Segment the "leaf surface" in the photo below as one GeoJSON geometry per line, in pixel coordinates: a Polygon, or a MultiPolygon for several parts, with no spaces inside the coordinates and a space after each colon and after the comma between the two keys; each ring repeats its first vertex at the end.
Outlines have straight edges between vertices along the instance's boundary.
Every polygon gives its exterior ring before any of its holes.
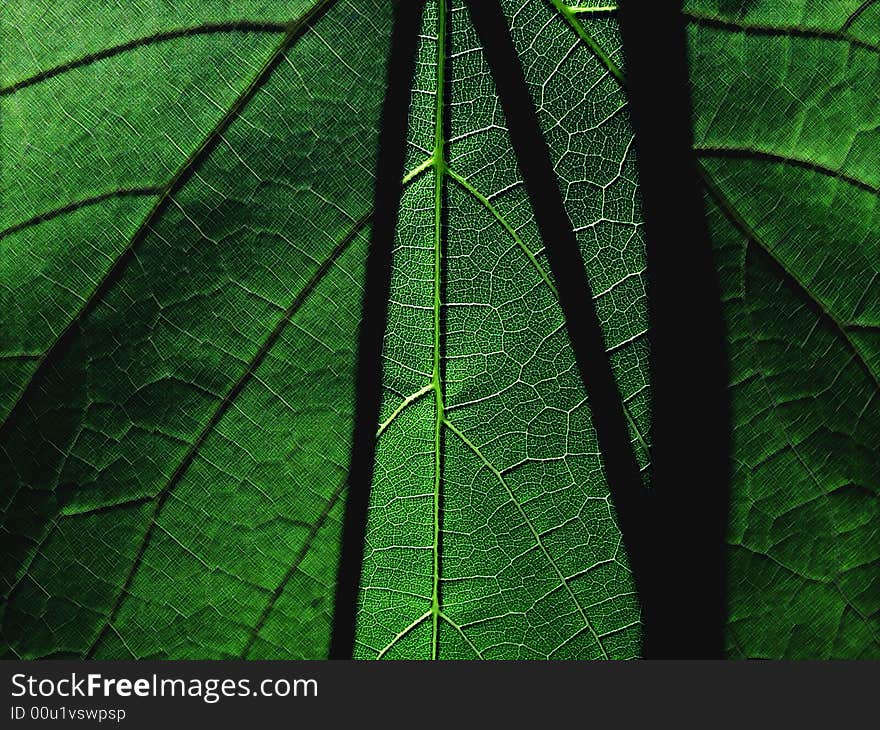
{"type": "Polygon", "coordinates": [[[384,90],[380,73],[392,27],[388,3],[317,2],[172,4],[168,12],[132,17],[123,5],[73,3],[52,10],[78,22],[50,33],[37,31],[41,18],[4,16],[22,40],[4,45],[3,144],[4,235],[0,238],[3,410],[0,480],[3,485],[3,635],[7,655],[123,657],[311,657],[326,654],[330,629],[344,482],[350,441],[355,349],[379,113],[384,90]],[[215,31],[155,39],[158,34],[210,22],[222,26],[215,31]],[[73,64],[79,55],[128,44],[123,50],[73,64]]]}
{"type": "Polygon", "coordinates": [[[707,188],[706,207],[723,286],[731,358],[734,419],[733,498],[730,517],[728,651],[732,657],[847,658],[880,656],[880,450],[880,248],[880,99],[880,28],[877,3],[845,2],[829,3],[715,2],[692,0],[687,5],[695,115],[695,143],[707,188]]]}
{"type": "MultiPolygon", "coordinates": [[[[398,232],[385,352],[385,397],[366,541],[356,654],[366,658],[627,658],[639,654],[639,607],[611,502],[589,406],[564,325],[563,316],[488,67],[462,2],[430,2],[424,21],[409,139],[411,161],[398,232]]],[[[541,2],[507,2],[505,7],[547,139],[567,209],[586,260],[609,351],[630,416],[635,449],[644,448],[646,376],[642,239],[631,135],[621,88],[557,7],[541,2]]],[[[600,18],[596,29],[615,40],[614,24],[600,18]]]]}
{"type": "MultiPolygon", "coordinates": [[[[0,14],[0,191],[0,530],[3,657],[307,658],[327,656],[353,425],[357,340],[393,4],[379,0],[243,0],[145,7],[71,1],[9,5],[0,14]]],[[[586,394],[495,86],[462,0],[430,0],[420,41],[383,360],[383,402],[357,619],[358,658],[628,658],[639,654],[639,610],[586,394]]],[[[711,235],[722,283],[732,369],[734,452],[728,559],[728,654],[735,657],[877,657],[880,653],[880,408],[880,124],[880,2],[687,1],[695,134],[711,235]]],[[[622,57],[613,7],[568,6],[560,0],[502,0],[586,268],[638,463],[649,483],[649,388],[643,235],[622,57]]]]}
{"type": "MultiPolygon", "coordinates": [[[[390,2],[301,1],[169,4],[160,11],[78,2],[3,10],[4,51],[0,98],[4,204],[0,213],[0,293],[3,341],[0,357],[0,476],[3,486],[3,642],[8,657],[322,657],[328,648],[352,425],[355,352],[391,11],[390,2]]],[[[580,377],[490,76],[462,4],[428,2],[412,110],[405,198],[398,235],[384,364],[385,401],[361,600],[358,654],[424,657],[630,657],[639,651],[638,607],[580,377]]],[[[620,52],[614,20],[605,13],[577,19],[560,4],[536,0],[504,4],[584,256],[640,464],[647,475],[648,398],[641,226],[625,97],[599,58],[595,35],[620,52]]]]}

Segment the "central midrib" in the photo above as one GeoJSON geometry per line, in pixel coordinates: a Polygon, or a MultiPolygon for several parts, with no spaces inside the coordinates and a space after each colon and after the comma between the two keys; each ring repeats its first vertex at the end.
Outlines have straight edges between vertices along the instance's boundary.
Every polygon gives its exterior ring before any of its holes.
{"type": "Polygon", "coordinates": [[[435,175],[434,224],[433,344],[432,388],[435,396],[434,471],[433,518],[433,577],[431,610],[432,624],[432,659],[438,659],[438,632],[441,613],[439,589],[440,585],[440,532],[442,481],[442,448],[443,426],[445,420],[443,391],[441,354],[442,338],[441,326],[443,245],[442,225],[443,188],[446,174],[444,127],[444,98],[447,48],[446,27],[446,0],[437,0],[437,66],[435,112],[435,136],[432,157],[435,175]]]}
{"type": "MultiPolygon", "coordinates": [[[[447,33],[448,0],[436,0],[437,11],[435,100],[433,149],[429,157],[403,178],[404,186],[422,173],[430,169],[434,170],[433,297],[433,359],[431,380],[426,386],[407,398],[387,421],[379,426],[379,435],[406,405],[429,393],[433,393],[435,400],[433,510],[433,571],[430,609],[404,629],[380,654],[380,658],[396,642],[430,616],[432,625],[431,660],[439,659],[439,646],[438,635],[440,622],[445,620],[456,629],[461,630],[442,610],[440,592],[442,562],[441,555],[441,532],[443,481],[443,439],[445,427],[452,425],[446,419],[444,402],[443,361],[444,338],[442,312],[443,280],[445,257],[443,230],[444,187],[448,176],[457,181],[460,177],[449,167],[445,155],[445,116],[446,64],[449,51],[447,33]]],[[[462,177],[460,181],[467,190],[473,191],[462,177]]],[[[556,294],[555,286],[547,279],[552,291],[556,294]]],[[[479,651],[465,638],[479,656],[479,651]]],[[[601,642],[596,635],[597,642],[604,652],[601,642]]],[[[533,259],[531,253],[523,247],[529,257],[533,259]]],[[[543,273],[542,268],[537,264],[538,272],[543,273]]],[[[588,628],[595,633],[587,619],[588,628]]],[[[515,231],[510,231],[516,240],[515,231]]]]}

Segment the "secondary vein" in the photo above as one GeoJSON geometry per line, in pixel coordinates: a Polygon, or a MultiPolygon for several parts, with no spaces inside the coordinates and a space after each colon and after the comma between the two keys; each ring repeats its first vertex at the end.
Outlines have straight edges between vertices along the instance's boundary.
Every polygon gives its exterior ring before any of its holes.
{"type": "Polygon", "coordinates": [[[774,266],[778,268],[800,293],[804,297],[815,306],[833,327],[866,375],[871,379],[876,389],[880,390],[880,378],[873,370],[849,334],[846,327],[810,289],[786,267],[769,246],[737,211],[725,194],[702,164],[698,162],[698,170],[704,188],[731,224],[769,260],[774,266]]]}
{"type": "MultiPolygon", "coordinates": [[[[12,593],[20,582],[29,572],[33,559],[37,556],[44,545],[54,532],[58,525],[58,519],[63,516],[74,516],[69,513],[57,515],[37,544],[32,554],[33,556],[27,563],[17,579],[4,595],[5,601],[12,593]]],[[[331,259],[335,261],[354,240],[372,218],[372,210],[363,216],[358,220],[353,228],[342,240],[339,247],[331,255],[331,259]]],[[[330,268],[327,264],[330,260],[328,259],[318,270],[315,277],[306,286],[301,293],[299,299],[313,290],[323,276],[330,268]]],[[[114,509],[142,502],[148,503],[153,501],[156,497],[148,497],[122,503],[118,503],[100,508],[101,510],[110,509],[114,509]]],[[[392,416],[395,417],[408,405],[419,398],[423,393],[419,392],[404,401],[404,402],[392,416]]],[[[424,168],[424,166],[419,166],[406,175],[404,184],[416,178],[424,168]]],[[[220,407],[223,407],[225,403],[226,411],[232,404],[235,398],[231,398],[231,391],[225,395],[220,407]]],[[[252,360],[245,373],[246,378],[252,376],[254,371],[254,363],[252,360]]],[[[271,347],[271,343],[267,346],[268,341],[264,341],[262,346],[256,357],[260,357],[260,353],[266,348],[266,353],[271,347]]],[[[277,327],[269,336],[269,340],[275,341],[280,331],[277,327]]],[[[295,570],[296,565],[305,557],[305,552],[301,557],[294,561],[293,566],[290,570],[295,570]]],[[[198,447],[193,448],[192,445],[184,457],[185,461],[191,450],[194,454],[198,447]]],[[[39,359],[42,355],[30,355],[27,359],[39,359]]],[[[282,586],[289,580],[291,573],[282,582],[282,586]]],[[[322,515],[319,519],[319,523],[323,522],[326,515],[322,515]]],[[[286,315],[280,320],[283,322],[289,319],[286,315]]],[[[385,425],[390,425],[391,417],[385,425]]],[[[312,537],[307,540],[308,545],[312,537]]],[[[249,649],[249,647],[245,649],[245,654],[249,649]]],[[[217,421],[214,421],[214,426],[216,426],[217,421]]],[[[85,513],[74,513],[80,515],[85,513]]],[[[265,621],[265,616],[261,621],[265,621]]],[[[269,611],[272,604],[270,603],[269,611]]],[[[431,390],[429,388],[423,390],[431,390]]]]}
{"type": "Polygon", "coordinates": [[[398,641],[408,634],[429,617],[432,616],[432,612],[428,611],[420,616],[412,622],[400,632],[394,636],[390,643],[386,645],[383,649],[378,652],[376,659],[382,659],[388,651],[396,645],[398,641]]]}
{"type": "Polygon", "coordinates": [[[568,6],[571,13],[578,14],[604,14],[617,12],[618,8],[616,5],[607,5],[603,6],[568,6]]]}
{"type": "Polygon", "coordinates": [[[844,42],[876,53],[880,51],[880,46],[855,37],[846,32],[848,26],[838,30],[825,29],[798,25],[780,26],[747,23],[725,19],[693,12],[683,12],[684,17],[695,23],[723,30],[755,35],[771,35],[797,37],[809,39],[844,42]]]}
{"type": "Polygon", "coordinates": [[[570,26],[582,41],[606,68],[623,88],[626,84],[623,72],[585,28],[577,16],[583,13],[585,9],[574,8],[568,5],[561,0],[548,0],[570,26]]]}
{"type": "Polygon", "coordinates": [[[9,429],[22,410],[25,403],[52,365],[55,358],[60,356],[81,329],[81,325],[122,277],[127,267],[135,257],[136,252],[152,228],[164,214],[176,194],[210,155],[225,133],[261,87],[266,83],[289,49],[335,4],[338,0],[321,0],[306,12],[286,26],[288,30],[279,44],[263,65],[260,71],[239,95],[227,111],[197,148],[192,151],[163,189],[157,201],[129,242],[103,276],[97,287],[47,350],[0,427],[0,442],[4,441],[9,429]]]}
{"type": "Polygon", "coordinates": [[[447,172],[452,179],[466,190],[484,206],[511,236],[517,245],[523,252],[538,272],[541,278],[558,299],[558,291],[546,272],[537,260],[535,256],[522,239],[519,234],[488,198],[484,195],[464,177],[460,175],[452,169],[447,166],[447,172]]]}
{"type": "Polygon", "coordinates": [[[130,51],[142,47],[185,37],[222,33],[249,32],[276,33],[284,33],[288,26],[283,23],[240,20],[235,21],[206,23],[200,25],[158,32],[151,35],[135,39],[92,53],[45,70],[0,89],[0,97],[12,94],[20,90],[40,83],[65,73],[130,51]]]}
{"type": "Polygon", "coordinates": [[[444,613],[441,610],[440,618],[457,631],[462,638],[476,655],[480,660],[484,659],[482,653],[466,634],[460,625],[455,622],[444,613]]]}
{"type": "Polygon", "coordinates": [[[877,1],[875,0],[864,0],[860,6],[854,11],[849,16],[841,27],[841,32],[846,32],[861,15],[872,5],[877,1]]]}
{"type": "Polygon", "coordinates": [[[789,165],[807,170],[839,180],[864,191],[880,196],[880,186],[874,185],[838,170],[808,159],[740,146],[721,146],[695,145],[694,150],[698,156],[703,157],[739,159],[752,159],[789,165]]]}
{"type": "Polygon", "coordinates": [[[524,522],[531,532],[539,548],[554,570],[558,579],[575,605],[583,620],[584,624],[595,640],[605,659],[610,659],[584,608],[573,591],[566,578],[548,550],[536,529],[502,473],[489,460],[482,452],[464,433],[448,420],[444,420],[444,425],[462,441],[465,445],[498,480],[505,490],[511,502],[516,508],[524,522]]]}
{"type": "Polygon", "coordinates": [[[324,261],[287,309],[233,386],[219,403],[210,417],[186,452],[166,484],[154,497],[154,505],[146,531],[122,587],[106,620],[87,653],[87,657],[91,658],[115,619],[138,571],[157,525],[163,508],[174,489],[180,482],[194,461],[200,449],[210,434],[219,423],[246,386],[292,319],[330,269],[371,220],[373,214],[367,213],[360,219],[324,261]]]}
{"type": "Polygon", "coordinates": [[[247,642],[240,654],[240,659],[246,659],[277,602],[289,582],[293,577],[308,554],[321,528],[324,524],[345,490],[347,479],[343,478],[338,484],[319,517],[311,526],[304,542],[291,564],[269,598],[258,619],[251,631],[247,642]]]}
{"type": "Polygon", "coordinates": [[[113,198],[138,197],[148,197],[162,194],[163,188],[159,186],[144,186],[146,187],[121,188],[109,191],[73,202],[35,215],[30,218],[10,226],[0,232],[0,240],[23,230],[91,205],[95,205],[113,198]]]}
{"type": "MultiPolygon", "coordinates": [[[[510,223],[492,203],[487,196],[483,195],[473,184],[447,165],[446,171],[450,178],[462,187],[482,204],[496,219],[511,236],[518,246],[524,253],[537,271],[542,280],[549,288],[558,301],[559,293],[557,288],[543,267],[510,223]]],[[[630,410],[628,405],[624,399],[623,404],[624,412],[631,428],[646,456],[650,453],[648,445],[630,410]]],[[[609,348],[608,355],[633,341],[647,332],[645,331],[636,336],[609,348]]]]}
{"type": "Polygon", "coordinates": [[[387,419],[381,423],[377,431],[377,438],[382,434],[407,407],[425,395],[434,392],[435,386],[433,380],[422,388],[403,399],[387,419]]]}

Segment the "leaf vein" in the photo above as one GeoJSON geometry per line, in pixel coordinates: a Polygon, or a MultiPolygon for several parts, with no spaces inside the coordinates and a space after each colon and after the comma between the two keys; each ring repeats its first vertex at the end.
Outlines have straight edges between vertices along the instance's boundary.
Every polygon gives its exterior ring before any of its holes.
{"type": "Polygon", "coordinates": [[[135,257],[136,251],[153,226],[162,216],[176,194],[210,155],[227,130],[262,86],[266,83],[288,50],[335,4],[338,0],[322,0],[289,25],[287,33],[252,81],[240,94],[214,128],[184,162],[167,185],[151,211],[146,217],[132,238],[105,274],[96,288],[46,352],[2,424],[0,424],[0,443],[4,440],[11,426],[22,411],[24,405],[57,357],[61,356],[76,335],[82,322],[86,319],[121,278],[129,264],[135,257]]]}
{"type": "Polygon", "coordinates": [[[231,389],[220,402],[205,425],[184,455],[181,461],[166,484],[155,498],[155,505],[150,518],[149,525],[123,585],[101,631],[87,653],[90,658],[98,646],[107,629],[113,622],[128,592],[145,554],[161,511],[168,498],[194,461],[200,448],[243,390],[293,317],[333,265],[369,222],[372,214],[367,212],[340,242],[287,309],[231,389]]]}
{"type": "Polygon", "coordinates": [[[285,23],[266,22],[243,20],[207,23],[201,25],[158,32],[151,35],[131,40],[67,62],[45,70],[0,89],[0,97],[6,96],[63,74],[124,53],[146,46],[170,41],[175,39],[201,35],[246,32],[284,33],[288,27],[285,23]]]}
{"type": "Polygon", "coordinates": [[[559,567],[549,552],[541,537],[513,492],[505,477],[487,458],[481,451],[464,433],[448,420],[444,420],[444,425],[461,440],[496,478],[501,484],[527,526],[531,532],[536,543],[554,570],[560,582],[577,608],[585,625],[597,643],[605,659],[609,657],[584,608],[559,567]]]}

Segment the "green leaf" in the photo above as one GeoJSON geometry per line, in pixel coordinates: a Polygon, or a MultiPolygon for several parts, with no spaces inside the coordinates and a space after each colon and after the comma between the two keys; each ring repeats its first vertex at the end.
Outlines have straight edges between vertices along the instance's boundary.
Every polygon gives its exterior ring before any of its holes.
{"type": "MultiPolygon", "coordinates": [[[[292,3],[171,4],[159,13],[76,1],[53,7],[48,31],[45,8],[4,10],[5,35],[2,88],[3,205],[0,238],[2,318],[0,478],[3,484],[3,637],[6,656],[173,657],[321,657],[327,654],[352,423],[355,351],[391,3],[313,0],[292,3]]],[[[580,377],[495,93],[461,1],[428,3],[411,118],[408,177],[396,248],[384,374],[385,394],[357,636],[360,656],[629,657],[639,652],[638,607],[580,377]],[[442,15],[450,27],[438,43],[442,15]]],[[[623,93],[599,52],[601,41],[620,56],[615,22],[607,12],[578,18],[562,5],[535,0],[505,4],[588,268],[640,464],[647,471],[648,402],[643,250],[634,158],[623,93]]]]}
{"type": "Polygon", "coordinates": [[[3,486],[3,636],[7,655],[123,657],[315,657],[327,652],[351,428],[356,341],[383,76],[391,26],[389,2],[169,3],[161,13],[128,4],[70,2],[4,8],[4,42],[2,116],[4,206],[0,249],[3,421],[0,480],[3,486]],[[79,58],[128,44],[103,58],[79,58]]]}
{"type": "Polygon", "coordinates": [[[728,650],[732,657],[848,658],[880,656],[880,480],[880,398],[880,258],[876,241],[880,223],[880,100],[880,27],[877,4],[854,1],[831,3],[720,2],[691,0],[687,5],[695,115],[695,143],[707,189],[706,204],[723,287],[731,358],[734,420],[733,495],[730,520],[728,650]]]}
{"type": "MultiPolygon", "coordinates": [[[[463,3],[442,0],[427,5],[410,124],[410,168],[401,208],[384,357],[384,403],[366,542],[355,656],[389,658],[625,658],[639,652],[639,611],[582,382],[564,327],[564,319],[489,72],[463,3]]],[[[647,385],[643,272],[644,258],[632,142],[622,89],[579,34],[587,32],[551,4],[538,1],[504,3],[553,157],[567,208],[587,262],[609,349],[632,420],[635,447],[644,449],[647,385]]],[[[615,23],[598,17],[595,30],[616,44],[615,23]]]]}
{"type": "MultiPolygon", "coordinates": [[[[68,0],[6,5],[0,13],[0,191],[0,418],[2,657],[325,658],[330,639],[355,400],[356,350],[393,3],[382,0],[247,0],[141,5],[68,0]]],[[[356,656],[363,658],[628,658],[639,652],[639,609],[583,384],[493,82],[462,0],[429,0],[421,34],[383,361],[383,402],[358,609],[356,656]]],[[[729,332],[734,425],[727,643],[733,657],[880,657],[880,451],[880,263],[876,233],[880,228],[880,3],[688,0],[695,140],[729,332]]],[[[649,483],[649,389],[644,243],[621,50],[613,6],[547,0],[502,0],[580,247],[640,466],[649,483]]]]}

